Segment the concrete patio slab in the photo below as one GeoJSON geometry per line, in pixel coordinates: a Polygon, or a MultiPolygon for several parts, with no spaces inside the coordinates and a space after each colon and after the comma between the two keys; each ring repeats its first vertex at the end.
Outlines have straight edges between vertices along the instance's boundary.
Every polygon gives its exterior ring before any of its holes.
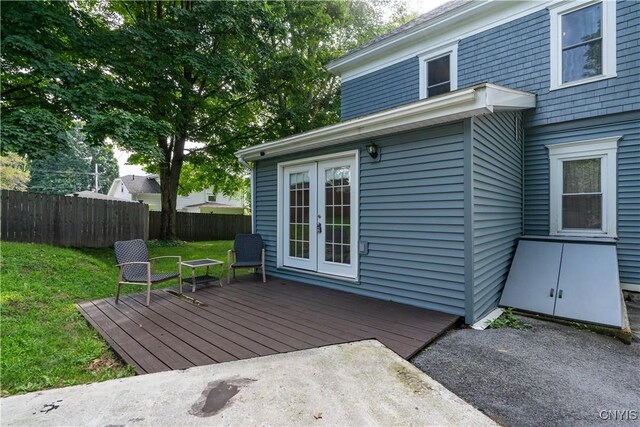
{"type": "Polygon", "coordinates": [[[38,425],[136,426],[141,425],[312,425],[316,426],[339,425],[495,425],[493,421],[377,341],[368,340],[270,356],[191,368],[187,370],[157,373],[87,385],[50,390],[2,399],[2,413],[0,421],[3,426],[38,425]]]}

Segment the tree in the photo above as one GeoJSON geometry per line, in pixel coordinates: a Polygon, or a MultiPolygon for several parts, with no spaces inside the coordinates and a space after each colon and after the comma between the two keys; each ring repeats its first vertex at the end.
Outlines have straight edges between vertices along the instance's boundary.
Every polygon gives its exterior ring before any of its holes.
{"type": "Polygon", "coordinates": [[[103,194],[107,193],[113,180],[119,176],[119,168],[111,147],[106,145],[91,146],[85,142],[81,129],[77,127],[70,132],[72,136],[71,141],[65,150],[53,156],[39,157],[30,163],[31,175],[31,180],[29,184],[29,191],[42,192],[53,194],[67,194],[79,191],[95,190],[95,178],[93,174],[97,163],[99,172],[98,191],[103,194]]]}
{"type": "Polygon", "coordinates": [[[6,190],[26,191],[28,183],[30,179],[30,174],[27,165],[26,159],[15,153],[9,152],[5,155],[0,157],[0,188],[6,190]]]}
{"type": "Polygon", "coordinates": [[[178,192],[210,186],[227,193],[244,179],[243,169],[232,154],[239,148],[337,121],[339,116],[339,87],[337,79],[326,72],[322,65],[355,45],[384,30],[375,8],[383,2],[271,2],[139,1],[102,1],[74,3],[32,2],[25,10],[10,3],[2,8],[3,75],[6,71],[8,87],[2,91],[3,118],[10,117],[2,133],[3,140],[16,141],[16,151],[38,157],[42,151],[61,151],[68,143],[71,124],[81,120],[88,144],[103,144],[108,138],[134,154],[130,160],[160,175],[162,203],[162,239],[175,238],[175,207],[178,192]]]}
{"type": "Polygon", "coordinates": [[[93,18],[71,6],[70,2],[44,1],[27,2],[4,2],[0,10],[2,86],[0,91],[2,119],[1,134],[2,152],[11,151],[34,158],[55,154],[66,147],[69,142],[69,131],[73,126],[74,114],[92,91],[91,87],[98,73],[87,65],[87,37],[95,28],[93,18]]]}

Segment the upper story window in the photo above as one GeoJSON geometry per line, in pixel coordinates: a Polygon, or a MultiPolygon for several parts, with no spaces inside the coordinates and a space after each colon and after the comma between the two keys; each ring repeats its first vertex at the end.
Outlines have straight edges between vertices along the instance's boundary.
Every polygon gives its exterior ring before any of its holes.
{"type": "Polygon", "coordinates": [[[428,98],[433,96],[452,91],[457,89],[457,44],[435,50],[432,50],[419,55],[420,70],[420,99],[428,98]]]}
{"type": "Polygon", "coordinates": [[[604,1],[573,1],[551,9],[551,90],[552,90],[616,76],[616,38],[615,1],[602,0],[604,1]]]}
{"type": "Polygon", "coordinates": [[[218,195],[207,192],[207,202],[216,202],[217,198],[217,196],[218,195]]]}
{"type": "Polygon", "coordinates": [[[596,237],[616,237],[616,157],[618,137],[586,141],[548,145],[550,162],[550,234],[596,237]]]}

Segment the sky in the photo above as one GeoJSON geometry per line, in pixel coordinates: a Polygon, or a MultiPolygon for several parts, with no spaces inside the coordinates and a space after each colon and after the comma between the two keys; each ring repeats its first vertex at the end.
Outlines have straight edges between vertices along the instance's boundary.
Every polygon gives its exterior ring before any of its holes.
{"type": "MultiPolygon", "coordinates": [[[[130,153],[121,150],[116,148],[114,153],[119,165],[120,171],[120,176],[133,174],[136,175],[145,175],[145,173],[139,165],[130,165],[126,164],[130,153]]],[[[427,12],[445,3],[450,0],[404,0],[408,7],[408,11],[422,14],[427,12]]]]}

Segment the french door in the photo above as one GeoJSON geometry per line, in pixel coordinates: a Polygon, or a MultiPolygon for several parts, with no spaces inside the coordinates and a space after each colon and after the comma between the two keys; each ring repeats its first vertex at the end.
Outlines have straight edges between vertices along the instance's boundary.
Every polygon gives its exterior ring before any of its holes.
{"type": "Polygon", "coordinates": [[[356,260],[357,243],[356,216],[357,212],[355,208],[357,191],[355,159],[351,157],[293,165],[285,167],[283,177],[283,211],[284,215],[283,252],[283,265],[323,273],[356,278],[357,270],[356,260]]]}

